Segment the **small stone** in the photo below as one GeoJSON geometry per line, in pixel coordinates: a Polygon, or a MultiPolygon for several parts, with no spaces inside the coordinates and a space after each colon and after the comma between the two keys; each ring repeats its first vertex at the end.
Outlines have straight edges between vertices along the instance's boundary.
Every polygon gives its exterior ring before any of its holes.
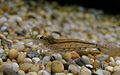
{"type": "Polygon", "coordinates": [[[120,60],[116,60],[116,64],[119,65],[120,65],[120,60]]]}
{"type": "Polygon", "coordinates": [[[99,75],[111,75],[109,71],[98,69],[95,73],[99,75]]]}
{"type": "Polygon", "coordinates": [[[85,67],[81,67],[80,73],[78,74],[83,75],[91,75],[91,71],[87,68],[85,67]]]}
{"type": "Polygon", "coordinates": [[[15,62],[13,63],[12,64],[12,68],[16,73],[19,69],[19,65],[15,62]]]}
{"type": "Polygon", "coordinates": [[[112,72],[113,72],[113,67],[111,66],[107,66],[106,68],[105,66],[105,70],[112,72]]]}
{"type": "Polygon", "coordinates": [[[50,73],[51,73],[51,63],[53,62],[48,62],[46,65],[45,70],[50,73]]]}
{"type": "Polygon", "coordinates": [[[0,17],[0,24],[1,24],[7,21],[7,18],[5,17],[0,17]]]}
{"type": "Polygon", "coordinates": [[[38,57],[39,57],[39,53],[36,51],[31,51],[27,53],[27,57],[33,59],[31,58],[38,57]]]}
{"type": "Polygon", "coordinates": [[[71,59],[71,53],[69,52],[65,53],[64,52],[63,58],[68,61],[69,60],[71,59]]]}
{"type": "Polygon", "coordinates": [[[32,58],[32,60],[34,63],[38,63],[40,60],[41,59],[37,57],[33,57],[35,58],[32,58]]]}
{"type": "Polygon", "coordinates": [[[25,72],[23,70],[19,70],[18,73],[20,75],[25,75],[25,72]]]}
{"type": "Polygon", "coordinates": [[[86,67],[91,70],[93,69],[93,66],[91,64],[87,64],[86,67]]]}
{"type": "Polygon", "coordinates": [[[24,42],[19,42],[17,43],[13,45],[12,44],[12,48],[17,50],[20,51],[24,50],[25,49],[24,42]]]}
{"type": "Polygon", "coordinates": [[[96,55],[96,59],[100,61],[104,61],[108,59],[109,56],[108,55],[98,54],[100,55],[96,55]]]}
{"type": "Polygon", "coordinates": [[[120,71],[116,71],[111,75],[120,75],[120,71]]]}
{"type": "Polygon", "coordinates": [[[51,64],[51,71],[54,73],[58,73],[63,71],[64,69],[64,68],[63,64],[59,61],[53,61],[51,64]]]}
{"type": "Polygon", "coordinates": [[[39,64],[34,64],[30,67],[32,68],[29,68],[29,72],[38,72],[40,69],[39,64]]]}
{"type": "Polygon", "coordinates": [[[115,65],[117,66],[114,66],[113,70],[116,71],[120,71],[120,65],[115,65]]]}
{"type": "Polygon", "coordinates": [[[75,75],[71,73],[70,73],[65,74],[68,75],[75,75]]]}
{"type": "Polygon", "coordinates": [[[29,58],[25,58],[24,61],[24,63],[32,63],[32,60],[29,58]]]}
{"type": "Polygon", "coordinates": [[[49,62],[50,60],[50,56],[45,56],[42,61],[43,64],[45,64],[49,62]]]}
{"type": "Polygon", "coordinates": [[[73,64],[69,65],[68,70],[75,75],[79,74],[81,67],[80,67],[76,65],[71,65],[73,64]]]}
{"type": "Polygon", "coordinates": [[[54,75],[67,75],[64,73],[54,73],[54,75]]]}
{"type": "Polygon", "coordinates": [[[4,53],[4,51],[1,47],[0,49],[0,53],[4,53]]]}
{"type": "Polygon", "coordinates": [[[71,54],[71,58],[74,59],[79,58],[80,57],[78,53],[74,51],[72,51],[71,54]]]}
{"type": "Polygon", "coordinates": [[[17,60],[19,63],[23,63],[25,58],[26,58],[26,53],[20,52],[19,53],[17,59],[17,60]]]}
{"type": "Polygon", "coordinates": [[[97,60],[95,60],[93,64],[92,64],[94,68],[97,68],[95,69],[100,68],[100,62],[97,60]]]}
{"type": "Polygon", "coordinates": [[[90,60],[87,56],[83,55],[82,58],[82,59],[85,65],[86,64],[90,64],[90,60]]]}
{"type": "Polygon", "coordinates": [[[50,73],[44,70],[40,70],[38,73],[38,75],[52,75],[50,73]]]}
{"type": "Polygon", "coordinates": [[[22,63],[24,64],[20,64],[20,70],[23,70],[24,72],[28,72],[28,71],[32,66],[34,64],[28,63],[22,63]]]}
{"type": "Polygon", "coordinates": [[[54,56],[56,60],[62,60],[62,58],[61,54],[57,53],[56,54],[52,54],[52,56],[54,56]]]}
{"type": "Polygon", "coordinates": [[[16,59],[18,56],[18,51],[15,49],[11,49],[9,52],[9,58],[12,59],[16,59]]]}
{"type": "Polygon", "coordinates": [[[29,72],[25,75],[39,75],[35,72],[29,72]]]}

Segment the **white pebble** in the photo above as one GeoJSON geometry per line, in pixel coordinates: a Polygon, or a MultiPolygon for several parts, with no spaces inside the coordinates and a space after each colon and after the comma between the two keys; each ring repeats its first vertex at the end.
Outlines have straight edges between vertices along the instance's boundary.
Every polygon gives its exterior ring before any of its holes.
{"type": "Polygon", "coordinates": [[[112,72],[113,72],[113,67],[111,66],[107,66],[106,68],[105,66],[105,70],[112,72]]]}
{"type": "Polygon", "coordinates": [[[12,64],[13,70],[17,72],[19,69],[19,65],[15,62],[13,63],[12,64]]]}
{"type": "Polygon", "coordinates": [[[33,57],[35,58],[32,58],[32,61],[35,63],[37,63],[41,60],[37,57],[33,57]]]}
{"type": "Polygon", "coordinates": [[[0,49],[0,53],[4,53],[4,51],[1,47],[0,49]]]}
{"type": "Polygon", "coordinates": [[[114,66],[113,70],[116,71],[120,71],[120,65],[115,65],[117,66],[114,66]]]}
{"type": "Polygon", "coordinates": [[[74,75],[72,73],[68,73],[65,75],[74,75]]]}
{"type": "Polygon", "coordinates": [[[120,65],[120,60],[116,60],[116,64],[119,65],[120,65]]]}
{"type": "Polygon", "coordinates": [[[7,18],[3,17],[0,17],[0,22],[1,24],[7,21],[7,18]]]}
{"type": "Polygon", "coordinates": [[[38,75],[51,75],[51,74],[44,70],[40,70],[38,73],[38,75]]]}

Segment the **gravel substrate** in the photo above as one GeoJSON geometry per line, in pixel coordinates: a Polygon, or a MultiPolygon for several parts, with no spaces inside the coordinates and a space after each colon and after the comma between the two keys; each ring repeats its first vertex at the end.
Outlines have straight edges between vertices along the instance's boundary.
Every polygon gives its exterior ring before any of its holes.
{"type": "MultiPolygon", "coordinates": [[[[59,6],[58,4],[54,3],[48,4],[50,3],[41,3],[33,1],[32,0],[28,2],[27,1],[19,0],[1,0],[0,3],[0,75],[120,75],[120,58],[119,56],[111,57],[108,55],[103,53],[97,54],[90,54],[92,53],[84,54],[80,54],[74,51],[62,53],[52,53],[51,55],[43,54],[42,53],[43,51],[47,51],[48,48],[44,47],[43,43],[41,41],[37,42],[34,38],[34,36],[39,35],[52,35],[56,38],[61,38],[59,37],[78,39],[87,41],[91,42],[100,43],[114,44],[118,47],[120,47],[120,15],[116,15],[116,16],[104,14],[102,11],[93,9],[86,9],[82,7],[76,6],[59,6]],[[59,32],[63,35],[59,36],[57,32],[59,32]]],[[[97,48],[88,48],[84,50],[97,50],[97,48]]]]}

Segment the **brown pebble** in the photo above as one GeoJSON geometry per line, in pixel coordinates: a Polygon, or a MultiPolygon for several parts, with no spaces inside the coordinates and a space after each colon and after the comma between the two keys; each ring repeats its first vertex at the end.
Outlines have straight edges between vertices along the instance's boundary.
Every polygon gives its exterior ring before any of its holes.
{"type": "Polygon", "coordinates": [[[74,59],[79,58],[80,57],[78,53],[74,51],[72,51],[71,54],[71,58],[74,59]]]}
{"type": "Polygon", "coordinates": [[[64,69],[64,68],[63,64],[59,61],[53,61],[51,64],[51,69],[53,73],[58,73],[63,71],[64,69]]]}
{"type": "Polygon", "coordinates": [[[28,72],[28,70],[34,65],[30,63],[22,63],[24,64],[20,64],[20,70],[23,70],[24,72],[28,72]]]}
{"type": "Polygon", "coordinates": [[[29,70],[29,72],[38,72],[40,69],[39,64],[33,64],[29,70]]]}
{"type": "Polygon", "coordinates": [[[26,56],[26,53],[22,52],[21,51],[18,55],[17,59],[18,63],[23,63],[26,56]]]}
{"type": "Polygon", "coordinates": [[[16,59],[18,56],[18,51],[15,49],[11,49],[9,52],[9,58],[12,59],[16,59]]]}
{"type": "Polygon", "coordinates": [[[63,56],[64,59],[68,61],[69,60],[71,59],[71,53],[65,53],[63,56]]]}

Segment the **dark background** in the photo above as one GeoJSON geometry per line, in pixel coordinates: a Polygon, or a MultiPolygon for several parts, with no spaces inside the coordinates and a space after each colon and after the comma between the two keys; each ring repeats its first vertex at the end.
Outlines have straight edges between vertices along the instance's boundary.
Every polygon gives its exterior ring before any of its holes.
{"type": "Polygon", "coordinates": [[[51,2],[56,1],[58,4],[63,5],[68,5],[66,6],[71,5],[77,5],[82,6],[86,8],[94,8],[99,10],[103,10],[104,12],[108,14],[112,14],[117,15],[115,14],[120,14],[120,0],[48,0],[46,1],[51,2]]]}

